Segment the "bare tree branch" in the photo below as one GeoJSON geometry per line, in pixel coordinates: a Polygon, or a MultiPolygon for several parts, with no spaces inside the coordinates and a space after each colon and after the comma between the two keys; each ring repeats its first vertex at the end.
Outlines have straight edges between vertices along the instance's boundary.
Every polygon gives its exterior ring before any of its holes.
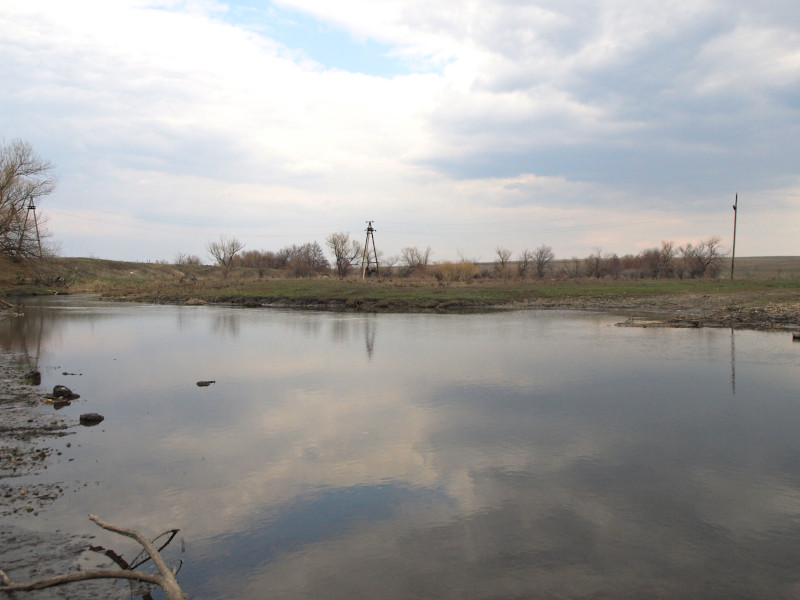
{"type": "MultiPolygon", "coordinates": [[[[125,579],[146,582],[160,586],[168,600],[185,600],[186,596],[182,591],[173,573],[151,541],[138,531],[118,526],[104,521],[93,515],[89,515],[89,519],[106,530],[135,539],[145,550],[156,567],[159,574],[124,569],[120,570],[112,569],[96,569],[55,576],[25,583],[16,583],[11,581],[4,572],[0,569],[0,591],[29,591],[38,590],[70,583],[94,579],[125,579]]],[[[156,539],[164,535],[162,532],[156,539]]]]}

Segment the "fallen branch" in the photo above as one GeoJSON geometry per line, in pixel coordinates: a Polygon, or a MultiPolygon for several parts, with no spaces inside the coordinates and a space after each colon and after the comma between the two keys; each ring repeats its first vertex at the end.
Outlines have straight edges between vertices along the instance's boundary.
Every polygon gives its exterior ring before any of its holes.
{"type": "Polygon", "coordinates": [[[33,591],[85,580],[110,578],[117,579],[126,579],[146,582],[160,586],[168,600],[185,600],[186,596],[180,588],[172,570],[168,566],[150,540],[136,530],[121,527],[105,522],[91,514],[88,518],[104,529],[135,539],[144,549],[150,557],[158,570],[159,574],[147,573],[142,571],[107,569],[96,569],[55,576],[26,583],[16,583],[11,581],[4,572],[0,569],[0,591],[33,591]]]}

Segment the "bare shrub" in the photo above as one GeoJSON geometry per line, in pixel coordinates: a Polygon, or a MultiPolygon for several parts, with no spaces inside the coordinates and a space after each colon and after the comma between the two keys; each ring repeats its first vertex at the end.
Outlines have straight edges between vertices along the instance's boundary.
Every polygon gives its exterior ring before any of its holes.
{"type": "Polygon", "coordinates": [[[433,273],[437,280],[448,282],[468,282],[474,280],[478,274],[478,269],[476,263],[469,261],[463,261],[455,262],[445,261],[434,265],[433,273]]]}
{"type": "Polygon", "coordinates": [[[406,264],[406,275],[415,274],[422,276],[426,273],[429,264],[432,251],[429,246],[423,251],[415,247],[407,247],[401,250],[401,260],[406,264]]]}
{"type": "Polygon", "coordinates": [[[185,265],[203,265],[201,258],[196,255],[191,255],[187,253],[179,253],[175,257],[173,261],[174,265],[184,266],[185,265]]]}

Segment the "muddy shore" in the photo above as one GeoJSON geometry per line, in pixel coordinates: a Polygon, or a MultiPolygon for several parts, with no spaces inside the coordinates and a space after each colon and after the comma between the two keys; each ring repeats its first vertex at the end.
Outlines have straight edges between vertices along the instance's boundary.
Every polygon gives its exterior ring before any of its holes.
{"type": "Polygon", "coordinates": [[[61,416],[41,409],[42,403],[42,392],[23,378],[27,370],[24,364],[24,358],[0,349],[0,496],[4,500],[0,506],[0,517],[22,511],[33,512],[45,504],[52,501],[63,492],[58,486],[47,486],[25,485],[17,483],[20,477],[34,474],[47,468],[48,459],[54,451],[46,446],[47,440],[68,435],[76,424],[61,416]]]}

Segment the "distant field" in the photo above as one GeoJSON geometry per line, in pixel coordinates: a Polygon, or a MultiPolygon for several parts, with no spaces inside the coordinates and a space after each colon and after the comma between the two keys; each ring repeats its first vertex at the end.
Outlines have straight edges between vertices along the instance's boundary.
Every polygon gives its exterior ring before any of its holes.
{"type": "MultiPolygon", "coordinates": [[[[734,278],[777,278],[800,279],[800,256],[771,256],[767,257],[736,257],[734,278]]],[[[730,278],[730,258],[725,258],[720,277],[730,278]]],[[[565,265],[569,266],[572,260],[560,259],[553,262],[557,269],[565,265]]]]}
{"type": "MultiPolygon", "coordinates": [[[[781,278],[800,279],[800,257],[796,256],[778,256],[774,257],[736,257],[735,264],[734,278],[749,278],[753,277],[762,278],[781,278]]],[[[730,261],[728,258],[726,268],[722,270],[729,276],[730,270],[730,261]]]]}

